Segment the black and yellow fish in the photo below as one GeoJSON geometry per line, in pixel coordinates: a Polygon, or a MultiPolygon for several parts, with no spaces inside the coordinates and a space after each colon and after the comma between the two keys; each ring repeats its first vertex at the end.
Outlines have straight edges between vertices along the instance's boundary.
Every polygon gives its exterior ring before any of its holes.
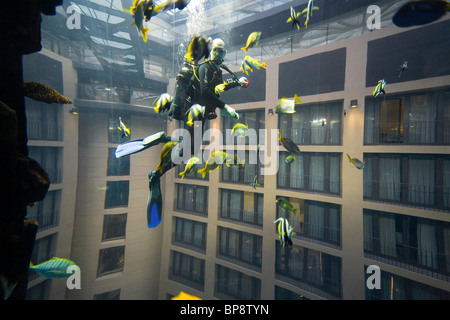
{"type": "Polygon", "coordinates": [[[282,132],[283,131],[279,130],[279,140],[283,146],[284,147],[285,147],[288,152],[292,154],[296,154],[300,153],[300,149],[298,148],[297,144],[290,139],[282,136],[282,132]]]}

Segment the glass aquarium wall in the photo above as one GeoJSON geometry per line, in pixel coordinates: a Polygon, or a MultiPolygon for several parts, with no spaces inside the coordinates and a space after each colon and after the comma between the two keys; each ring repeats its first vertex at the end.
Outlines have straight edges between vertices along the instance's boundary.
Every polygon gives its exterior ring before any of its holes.
{"type": "MultiPolygon", "coordinates": [[[[15,107],[19,136],[7,135],[5,146],[20,141],[20,159],[27,159],[25,171],[40,177],[44,190],[40,196],[20,204],[19,220],[35,226],[26,255],[32,264],[26,265],[16,292],[11,265],[0,266],[11,299],[52,300],[157,300],[192,297],[208,300],[378,300],[449,299],[450,249],[450,53],[448,4],[441,0],[432,1],[352,0],[245,1],[241,0],[64,0],[54,4],[55,11],[40,8],[39,46],[17,55],[20,67],[16,76],[23,108],[15,107]]],[[[0,101],[13,105],[7,85],[0,85],[0,101]]],[[[3,123],[12,112],[1,104],[3,123]]],[[[25,172],[6,181],[23,181],[25,172]]],[[[9,70],[6,57],[1,70],[9,70]]]]}

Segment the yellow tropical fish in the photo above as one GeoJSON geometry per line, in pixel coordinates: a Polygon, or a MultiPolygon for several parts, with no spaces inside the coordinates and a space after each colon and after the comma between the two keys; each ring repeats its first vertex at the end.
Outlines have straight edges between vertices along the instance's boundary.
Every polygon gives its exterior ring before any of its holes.
{"type": "Polygon", "coordinates": [[[215,169],[219,169],[225,162],[228,156],[226,152],[221,151],[217,151],[210,155],[210,156],[206,163],[204,168],[199,170],[198,169],[198,173],[202,174],[202,178],[204,179],[207,173],[212,171],[215,169]]]}
{"type": "Polygon", "coordinates": [[[247,41],[246,42],[246,46],[241,48],[243,50],[247,53],[249,48],[253,47],[253,46],[257,45],[261,35],[261,32],[252,32],[248,37],[247,41]]]}
{"type": "Polygon", "coordinates": [[[180,293],[176,296],[172,297],[171,300],[202,300],[202,299],[196,296],[188,294],[182,291],[180,291],[180,293]]]}
{"type": "Polygon", "coordinates": [[[164,111],[169,110],[170,107],[173,100],[173,98],[170,94],[166,93],[162,93],[158,98],[155,103],[155,107],[154,108],[155,112],[159,114],[164,113],[164,111]]]}
{"type": "Polygon", "coordinates": [[[252,183],[252,186],[255,190],[257,186],[260,186],[258,182],[257,181],[257,177],[259,176],[255,175],[252,183]]]}
{"type": "Polygon", "coordinates": [[[264,62],[262,63],[260,62],[256,59],[249,56],[245,56],[244,61],[248,66],[253,73],[253,69],[258,69],[262,68],[266,69],[266,63],[264,62]]]}
{"type": "Polygon", "coordinates": [[[297,28],[297,30],[300,30],[300,23],[298,19],[298,17],[300,14],[301,13],[297,13],[293,7],[290,7],[290,16],[287,20],[286,23],[292,22],[292,29],[295,25],[297,28]]]}
{"type": "MultiPolygon", "coordinates": [[[[145,16],[144,12],[145,12],[153,8],[150,3],[149,1],[143,0],[134,0],[133,4],[130,8],[129,10],[124,10],[129,12],[133,15],[134,21],[131,25],[136,26],[138,30],[142,33],[142,36],[145,43],[147,40],[147,33],[149,32],[149,28],[145,27],[143,21],[144,23],[145,16]]],[[[146,21],[148,21],[147,18],[146,21]]]]}
{"type": "Polygon", "coordinates": [[[383,79],[381,80],[379,80],[378,83],[373,92],[373,96],[376,97],[380,94],[382,93],[385,94],[386,81],[383,79]]]}
{"type": "Polygon", "coordinates": [[[158,166],[155,168],[162,174],[164,170],[164,169],[171,161],[171,155],[172,149],[180,142],[176,141],[169,141],[164,145],[160,154],[160,162],[158,166]]]}
{"type": "Polygon", "coordinates": [[[194,171],[197,163],[200,161],[199,158],[195,157],[193,157],[189,159],[185,167],[185,169],[183,172],[179,173],[179,177],[180,175],[182,180],[186,174],[187,175],[194,171]]]}
{"type": "Polygon", "coordinates": [[[245,60],[243,60],[241,66],[240,70],[247,75],[250,73],[248,73],[249,69],[251,71],[254,71],[246,64],[245,60]]]}
{"type": "Polygon", "coordinates": [[[43,277],[48,278],[59,278],[71,276],[72,272],[68,272],[68,267],[77,265],[73,261],[63,258],[59,258],[55,257],[51,259],[41,263],[37,265],[34,265],[30,262],[29,268],[35,271],[43,277]]]}
{"type": "Polygon", "coordinates": [[[39,101],[49,103],[68,104],[72,104],[72,101],[68,98],[62,95],[57,91],[49,86],[36,82],[23,82],[24,91],[24,95],[29,98],[39,101]]]}
{"type": "Polygon", "coordinates": [[[236,123],[236,124],[232,129],[231,134],[234,135],[241,137],[244,137],[248,130],[248,126],[244,124],[240,123],[236,123]]]}
{"type": "Polygon", "coordinates": [[[232,165],[230,164],[237,165],[241,164],[243,167],[245,163],[245,159],[243,160],[238,157],[234,155],[229,154],[227,153],[225,161],[226,166],[229,167],[232,165]]]}
{"type": "Polygon", "coordinates": [[[350,163],[354,163],[352,164],[358,169],[363,169],[365,165],[365,163],[361,161],[357,158],[352,158],[347,152],[347,156],[348,158],[350,163]]]}
{"type": "Polygon", "coordinates": [[[212,41],[211,38],[206,39],[205,37],[200,35],[201,36],[195,36],[190,43],[188,47],[188,50],[185,56],[186,60],[191,63],[196,64],[202,57],[206,57],[209,55],[208,44],[212,41]]]}
{"type": "Polygon", "coordinates": [[[277,198],[276,203],[287,213],[291,212],[295,215],[297,213],[298,209],[293,206],[286,198],[282,197],[278,199],[277,198]]]}
{"type": "Polygon", "coordinates": [[[296,93],[293,100],[285,97],[281,98],[277,105],[275,107],[275,113],[279,114],[288,113],[295,113],[295,105],[297,104],[301,104],[302,102],[296,93]]]}
{"type": "Polygon", "coordinates": [[[283,146],[284,147],[285,147],[288,152],[292,154],[296,154],[300,153],[300,150],[295,142],[288,138],[283,137],[282,135],[282,131],[280,129],[279,131],[279,140],[283,146]]]}
{"type": "Polygon", "coordinates": [[[128,136],[127,137],[130,135],[130,129],[126,127],[124,123],[122,121],[121,117],[119,117],[119,126],[118,128],[121,132],[122,130],[122,137],[128,136]]]}
{"type": "Polygon", "coordinates": [[[194,105],[190,107],[186,113],[187,115],[187,119],[186,123],[190,126],[192,126],[193,125],[195,121],[202,121],[205,117],[205,107],[198,104],[194,104],[194,105]]]}
{"type": "Polygon", "coordinates": [[[319,7],[313,5],[313,1],[315,0],[309,0],[309,1],[306,8],[302,11],[302,14],[304,14],[306,13],[305,27],[307,28],[307,26],[311,16],[313,15],[313,10],[319,10],[319,7]]]}
{"type": "Polygon", "coordinates": [[[292,236],[296,234],[293,231],[293,227],[290,226],[288,220],[285,218],[281,217],[274,221],[274,223],[278,223],[277,229],[278,231],[280,242],[284,248],[287,242],[291,247],[292,245],[292,236]]]}
{"type": "Polygon", "coordinates": [[[285,162],[286,164],[290,164],[295,161],[295,157],[292,155],[290,155],[285,158],[285,162]]]}

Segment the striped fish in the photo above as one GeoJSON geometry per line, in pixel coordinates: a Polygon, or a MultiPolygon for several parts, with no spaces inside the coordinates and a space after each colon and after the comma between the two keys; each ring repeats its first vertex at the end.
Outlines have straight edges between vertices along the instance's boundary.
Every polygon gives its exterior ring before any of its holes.
{"type": "Polygon", "coordinates": [[[72,272],[68,273],[66,269],[70,266],[77,266],[73,261],[67,259],[54,257],[54,258],[34,266],[30,261],[30,269],[34,270],[41,276],[45,278],[63,278],[72,275],[72,272]]]}
{"type": "Polygon", "coordinates": [[[294,234],[293,229],[289,224],[288,220],[285,218],[280,217],[275,222],[274,220],[274,224],[278,222],[278,228],[277,226],[280,241],[283,247],[284,248],[287,242],[291,247],[292,245],[292,237],[295,233],[294,234]]]}

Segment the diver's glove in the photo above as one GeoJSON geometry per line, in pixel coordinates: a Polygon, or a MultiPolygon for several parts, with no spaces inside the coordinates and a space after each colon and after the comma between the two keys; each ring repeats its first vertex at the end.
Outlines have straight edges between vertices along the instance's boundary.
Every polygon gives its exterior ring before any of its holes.
{"type": "Polygon", "coordinates": [[[237,120],[239,119],[239,115],[238,114],[233,108],[226,104],[225,104],[223,108],[221,110],[221,115],[224,116],[229,116],[237,120]]]}
{"type": "Polygon", "coordinates": [[[248,86],[249,82],[247,78],[245,77],[240,77],[239,80],[239,85],[242,87],[246,88],[248,86]]]}

